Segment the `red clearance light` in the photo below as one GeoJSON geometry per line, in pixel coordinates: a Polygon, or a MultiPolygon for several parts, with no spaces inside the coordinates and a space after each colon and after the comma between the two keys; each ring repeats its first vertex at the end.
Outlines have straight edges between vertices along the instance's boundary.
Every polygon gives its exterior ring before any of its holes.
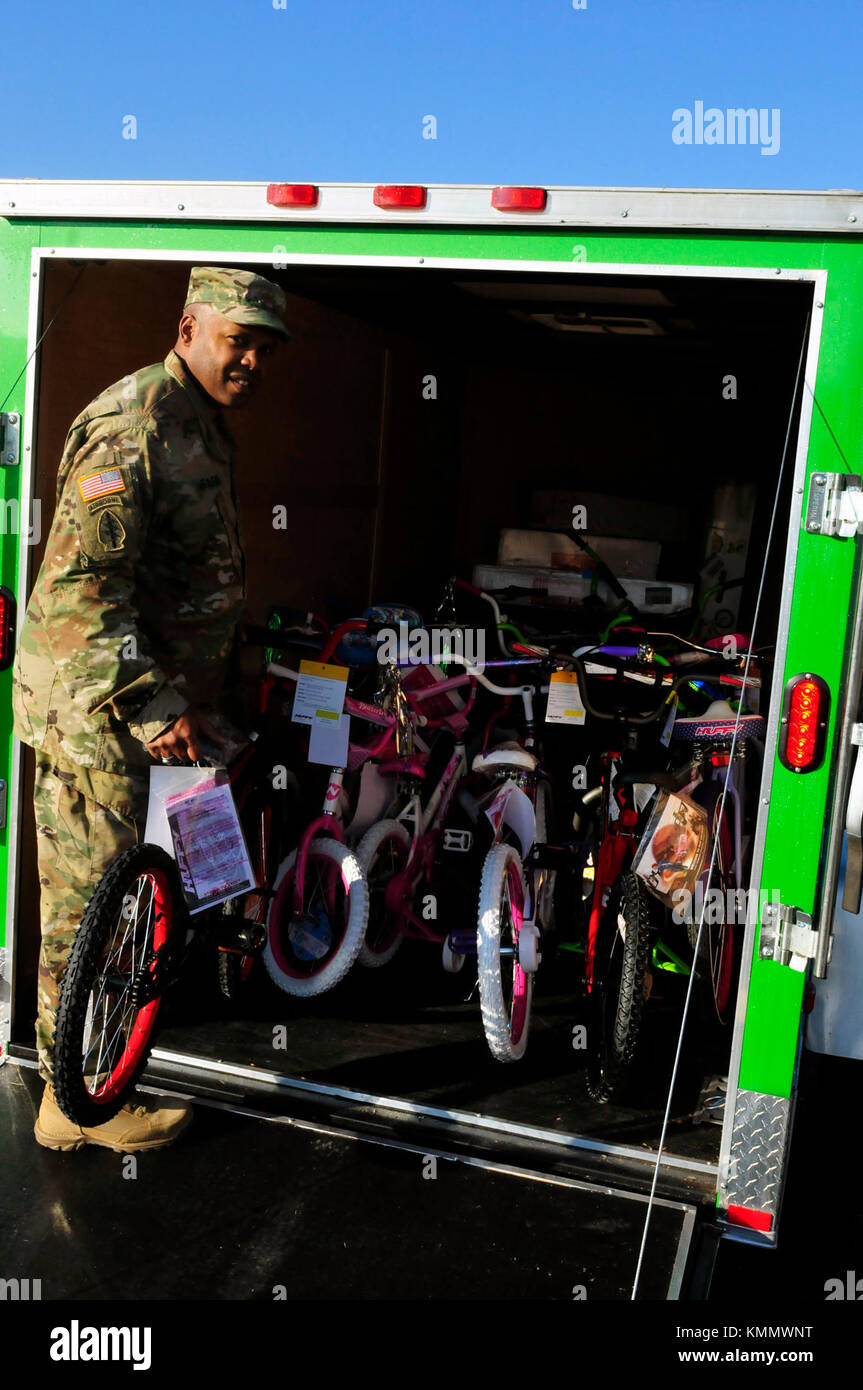
{"type": "Polygon", "coordinates": [[[492,207],[499,210],[516,211],[541,211],[545,209],[547,200],[547,192],[544,188],[532,187],[495,187],[492,192],[491,203],[492,207]]]}
{"type": "Polygon", "coordinates": [[[769,1233],[772,1223],[771,1213],[747,1208],[733,1204],[728,1207],[727,1215],[729,1223],[769,1233]]]}
{"type": "Polygon", "coordinates": [[[317,205],[319,193],[318,186],[311,184],[274,183],[267,186],[267,203],[276,206],[297,206],[308,207],[317,205]]]}
{"type": "Polygon", "coordinates": [[[6,670],[11,665],[14,649],[15,615],[15,599],[11,591],[5,586],[0,586],[0,670],[6,670]]]}
{"type": "Polygon", "coordinates": [[[820,767],[823,761],[829,710],[829,689],[823,679],[811,673],[803,673],[788,680],[784,693],[778,753],[780,760],[785,767],[797,773],[809,772],[820,767]]]}
{"type": "Polygon", "coordinates": [[[426,187],[417,185],[379,185],[374,188],[373,197],[374,205],[383,208],[424,208],[426,204],[426,187]]]}

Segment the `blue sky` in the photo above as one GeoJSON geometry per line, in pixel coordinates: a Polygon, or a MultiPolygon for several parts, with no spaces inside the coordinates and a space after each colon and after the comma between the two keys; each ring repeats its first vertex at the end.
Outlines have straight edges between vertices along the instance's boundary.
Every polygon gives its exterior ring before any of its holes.
{"type": "Polygon", "coordinates": [[[590,0],[578,10],[571,0],[246,0],[17,0],[5,10],[0,176],[38,178],[332,180],[793,188],[861,187],[863,4],[858,0],[590,0]],[[758,144],[674,143],[672,114],[700,102],[705,109],[756,108],[771,123],[758,144]],[[435,116],[437,139],[422,138],[425,116],[435,116]],[[124,117],[135,117],[136,139],[123,138],[124,117]]]}

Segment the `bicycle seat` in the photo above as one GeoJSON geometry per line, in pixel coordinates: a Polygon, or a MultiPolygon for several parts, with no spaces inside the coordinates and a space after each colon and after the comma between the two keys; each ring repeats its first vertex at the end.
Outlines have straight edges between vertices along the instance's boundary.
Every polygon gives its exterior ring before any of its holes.
{"type": "Polygon", "coordinates": [[[490,773],[505,767],[514,767],[522,770],[535,771],[538,765],[538,759],[531,753],[516,743],[505,743],[487,752],[476,755],[472,763],[472,771],[478,773],[490,773]]]}
{"type": "Polygon", "coordinates": [[[764,740],[767,722],[759,715],[741,715],[738,723],[736,714],[725,701],[714,701],[702,717],[676,718],[671,735],[672,739],[692,742],[702,740],[721,740],[730,742],[737,730],[737,741],[749,739],[764,740]]]}
{"type": "Polygon", "coordinates": [[[426,775],[425,766],[427,755],[415,755],[408,758],[398,758],[376,764],[378,772],[383,775],[398,775],[403,774],[416,776],[423,779],[426,775]]]}

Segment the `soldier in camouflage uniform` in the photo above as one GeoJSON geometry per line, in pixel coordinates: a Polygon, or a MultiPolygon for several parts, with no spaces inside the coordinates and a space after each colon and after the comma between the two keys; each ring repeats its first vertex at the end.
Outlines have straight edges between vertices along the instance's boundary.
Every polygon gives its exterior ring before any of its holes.
{"type": "Polygon", "coordinates": [[[48,1084],[36,1128],[38,1142],[66,1150],[90,1141],[126,1150],[168,1143],[191,1116],[186,1106],[168,1102],[157,1112],[131,1105],[106,1124],[86,1131],[70,1124],[56,1106],[50,1084],[54,1020],[63,968],[89,896],[112,859],[143,837],[151,763],[171,756],[199,758],[201,734],[223,743],[215,724],[246,590],[233,475],[233,442],[223,423],[222,408],[239,408],[252,398],[278,340],[290,336],[284,324],[285,296],[279,287],[252,272],[202,267],[193,269],[177,342],[163,363],[148,366],[107,389],[78,416],[70,429],[59,468],[55,517],[19,641],[13,680],[15,733],[36,750],[35,802],[42,938],[39,966],[37,1036],[40,1075],[48,1084]]]}

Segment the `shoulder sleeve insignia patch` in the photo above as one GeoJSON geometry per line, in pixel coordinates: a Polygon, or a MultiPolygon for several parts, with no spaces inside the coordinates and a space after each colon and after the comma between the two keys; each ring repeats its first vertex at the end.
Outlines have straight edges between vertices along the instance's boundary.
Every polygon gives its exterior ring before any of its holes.
{"type": "Polygon", "coordinates": [[[119,469],[113,468],[86,475],[79,480],[78,485],[81,496],[86,501],[111,493],[125,491],[125,483],[119,469]]]}
{"type": "Polygon", "coordinates": [[[107,509],[100,514],[97,530],[98,539],[105,551],[116,551],[121,549],[126,537],[125,528],[117,512],[107,509]]]}

